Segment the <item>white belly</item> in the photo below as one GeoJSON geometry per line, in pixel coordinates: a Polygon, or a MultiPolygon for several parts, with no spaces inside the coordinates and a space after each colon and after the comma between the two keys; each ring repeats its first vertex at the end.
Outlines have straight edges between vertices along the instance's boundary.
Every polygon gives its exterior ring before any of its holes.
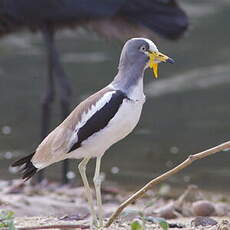
{"type": "Polygon", "coordinates": [[[70,154],[68,158],[96,157],[104,154],[105,151],[112,145],[122,139],[126,136],[134,129],[138,122],[140,118],[141,113],[144,102],[144,100],[138,101],[134,101],[125,99],[119,109],[116,115],[113,117],[105,128],[94,134],[86,140],[82,142],[81,147],[77,149],[70,154]]]}

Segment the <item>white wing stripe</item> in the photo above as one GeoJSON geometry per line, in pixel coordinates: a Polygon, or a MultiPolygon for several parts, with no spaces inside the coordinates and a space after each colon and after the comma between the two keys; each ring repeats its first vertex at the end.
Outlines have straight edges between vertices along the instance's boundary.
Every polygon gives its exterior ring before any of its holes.
{"type": "Polygon", "coordinates": [[[77,123],[75,127],[73,135],[70,139],[70,146],[73,142],[77,142],[78,139],[77,134],[79,129],[84,126],[89,119],[99,110],[107,103],[111,100],[112,96],[116,91],[112,91],[105,93],[96,103],[96,104],[91,106],[88,111],[85,111],[82,113],[80,122],[77,123]]]}

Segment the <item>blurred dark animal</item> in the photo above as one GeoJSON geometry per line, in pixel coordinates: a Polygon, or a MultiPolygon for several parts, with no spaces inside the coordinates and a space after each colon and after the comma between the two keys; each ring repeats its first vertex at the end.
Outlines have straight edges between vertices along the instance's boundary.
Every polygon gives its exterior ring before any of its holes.
{"type": "MultiPolygon", "coordinates": [[[[184,11],[180,8],[175,0],[33,0],[0,0],[0,36],[16,32],[20,30],[27,29],[33,32],[41,31],[43,35],[47,51],[48,61],[48,70],[47,85],[44,97],[42,101],[42,117],[41,138],[43,138],[48,134],[51,111],[51,104],[54,99],[55,93],[54,82],[56,81],[60,91],[60,101],[62,112],[62,120],[69,114],[71,92],[71,88],[60,61],[59,55],[54,43],[54,36],[56,31],[65,28],[73,28],[79,26],[83,26],[96,32],[108,38],[125,39],[137,36],[152,37],[156,33],[167,39],[177,39],[182,36],[188,26],[188,19],[184,11]]],[[[66,161],[63,168],[63,181],[67,182],[66,175],[68,168],[66,161]]]]}

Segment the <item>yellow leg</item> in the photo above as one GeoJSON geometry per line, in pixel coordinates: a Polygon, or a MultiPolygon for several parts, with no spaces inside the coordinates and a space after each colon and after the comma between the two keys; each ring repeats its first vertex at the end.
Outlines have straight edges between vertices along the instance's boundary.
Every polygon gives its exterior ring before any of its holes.
{"type": "Polygon", "coordinates": [[[98,210],[99,225],[101,225],[98,227],[102,227],[103,225],[103,211],[102,207],[101,190],[101,183],[100,172],[101,156],[99,157],[97,157],[96,162],[96,166],[94,178],[93,180],[94,182],[96,193],[97,204],[98,210]]]}
{"type": "Polygon", "coordinates": [[[90,187],[87,179],[86,172],[86,166],[88,162],[91,159],[89,158],[84,158],[80,163],[78,167],[79,169],[80,174],[82,178],[83,182],[86,192],[86,194],[90,208],[92,219],[92,223],[95,225],[97,225],[97,219],[96,214],[94,209],[93,200],[93,199],[90,187]]]}

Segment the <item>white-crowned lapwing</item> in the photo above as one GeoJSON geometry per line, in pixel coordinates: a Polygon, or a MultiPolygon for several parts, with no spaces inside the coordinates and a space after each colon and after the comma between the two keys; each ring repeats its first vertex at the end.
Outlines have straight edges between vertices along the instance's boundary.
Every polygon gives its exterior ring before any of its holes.
{"type": "Polygon", "coordinates": [[[157,71],[158,63],[163,62],[174,63],[172,59],[159,52],[155,44],[150,40],[143,38],[134,38],[127,41],[122,50],[117,74],[112,82],[104,88],[89,97],[77,106],[69,116],[43,140],[34,153],[19,160],[12,165],[19,166],[24,165],[23,172],[23,179],[27,180],[33,176],[36,172],[56,162],[69,158],[77,159],[84,158],[79,165],[79,169],[84,185],[92,216],[93,223],[97,224],[97,215],[94,208],[92,195],[86,175],[86,165],[91,158],[96,158],[96,166],[94,180],[98,209],[99,226],[103,225],[103,217],[100,187],[101,183],[99,174],[100,170],[101,159],[106,150],[111,146],[132,132],[139,120],[144,102],[145,102],[145,96],[143,92],[143,78],[145,69],[149,67],[153,68],[155,77],[157,77],[157,71]]]}

